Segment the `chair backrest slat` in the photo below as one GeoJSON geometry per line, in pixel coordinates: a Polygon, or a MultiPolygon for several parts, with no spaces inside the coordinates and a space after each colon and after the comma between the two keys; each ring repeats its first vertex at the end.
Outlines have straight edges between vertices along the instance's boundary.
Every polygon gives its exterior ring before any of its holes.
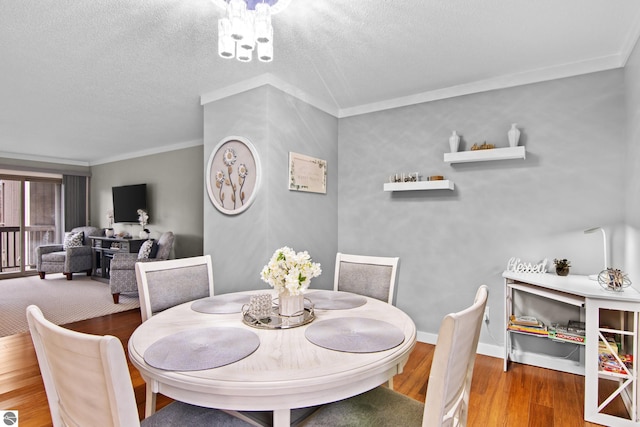
{"type": "Polygon", "coordinates": [[[485,308],[488,296],[488,288],[484,285],[478,289],[473,305],[462,311],[446,315],[441,324],[432,363],[432,368],[429,376],[423,422],[423,427],[458,426],[466,426],[470,389],[478,342],[485,308]]]}
{"type": "Polygon", "coordinates": [[[34,305],[27,307],[27,317],[33,342],[45,387],[54,426],[139,426],[138,412],[123,347],[119,339],[112,336],[97,336],[72,331],[56,325],[45,319],[40,309],[34,305]]]}
{"type": "Polygon", "coordinates": [[[378,299],[385,302],[392,304],[393,302],[397,267],[399,258],[395,257],[380,257],[344,254],[338,253],[336,257],[336,262],[334,284],[334,290],[339,291],[346,291],[378,299]]]}
{"type": "Polygon", "coordinates": [[[136,263],[136,277],[139,294],[142,320],[145,321],[158,312],[183,303],[214,295],[213,284],[212,265],[210,255],[202,256],[144,263],[136,263]]]}

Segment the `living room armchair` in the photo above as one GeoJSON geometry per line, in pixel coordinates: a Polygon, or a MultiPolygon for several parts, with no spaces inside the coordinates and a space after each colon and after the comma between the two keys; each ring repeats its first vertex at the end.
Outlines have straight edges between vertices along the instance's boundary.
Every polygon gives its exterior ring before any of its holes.
{"type": "Polygon", "coordinates": [[[72,274],[78,272],[86,272],[87,275],[91,275],[92,269],[92,259],[93,255],[90,236],[101,236],[102,230],[95,227],[86,226],[73,228],[65,237],[65,243],[61,244],[53,244],[41,245],[36,248],[36,268],[41,279],[44,279],[47,273],[62,273],[66,276],[67,280],[72,280],[72,274]],[[76,236],[82,231],[82,236],[76,236]]]}
{"type": "MultiPolygon", "coordinates": [[[[159,238],[157,244],[157,252],[152,250],[148,257],[141,257],[141,253],[116,253],[110,263],[110,288],[114,303],[118,305],[120,293],[137,293],[138,289],[136,280],[135,265],[138,262],[149,262],[169,259],[171,251],[175,238],[173,232],[165,232],[159,238]]],[[[145,247],[141,247],[142,252],[145,247]]]]}

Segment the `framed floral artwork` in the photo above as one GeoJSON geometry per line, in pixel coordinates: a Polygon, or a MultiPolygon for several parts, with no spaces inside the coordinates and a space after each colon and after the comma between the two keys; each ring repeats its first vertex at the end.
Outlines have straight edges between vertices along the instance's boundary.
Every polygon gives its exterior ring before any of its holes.
{"type": "Polygon", "coordinates": [[[246,210],[254,201],[260,185],[261,167],[256,149],[248,139],[237,136],[229,136],[221,140],[210,155],[206,171],[206,184],[209,197],[214,206],[222,213],[230,215],[236,215],[246,210]]]}
{"type": "Polygon", "coordinates": [[[288,186],[289,190],[310,192],[326,194],[327,164],[325,160],[319,159],[296,153],[289,152],[289,177],[288,186]]]}

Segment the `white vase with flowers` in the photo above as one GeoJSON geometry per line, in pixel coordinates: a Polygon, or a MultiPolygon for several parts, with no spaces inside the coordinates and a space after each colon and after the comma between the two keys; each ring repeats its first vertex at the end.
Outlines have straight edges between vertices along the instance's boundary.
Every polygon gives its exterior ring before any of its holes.
{"type": "Polygon", "coordinates": [[[282,247],[275,251],[268,264],[264,266],[261,272],[261,279],[275,289],[279,294],[279,314],[283,316],[289,316],[300,315],[304,310],[304,292],[310,285],[311,279],[320,275],[321,271],[320,264],[312,262],[311,258],[307,251],[297,252],[288,247],[282,247]]]}

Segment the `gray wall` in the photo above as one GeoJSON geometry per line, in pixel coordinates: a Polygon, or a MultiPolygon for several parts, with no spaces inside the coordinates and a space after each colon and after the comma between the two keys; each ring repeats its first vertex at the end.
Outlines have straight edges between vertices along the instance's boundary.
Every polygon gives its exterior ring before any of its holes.
{"type": "Polygon", "coordinates": [[[337,182],[338,178],[337,135],[337,119],[270,86],[264,86],[241,94],[204,105],[204,133],[205,155],[202,164],[204,169],[213,150],[222,139],[229,136],[241,136],[250,140],[257,150],[262,166],[262,183],[253,205],[239,215],[227,215],[217,211],[204,190],[204,253],[212,254],[216,295],[236,290],[268,289],[269,285],[260,280],[259,273],[277,248],[287,245],[298,251],[307,250],[315,261],[322,264],[323,274],[311,283],[314,288],[332,288],[333,272],[337,247],[337,182]],[[327,194],[314,194],[287,190],[289,152],[295,152],[326,160],[328,164],[327,194]]]}
{"type": "MultiPolygon", "coordinates": [[[[179,258],[202,255],[203,245],[202,231],[203,227],[203,200],[202,196],[204,181],[201,165],[203,156],[203,145],[189,148],[127,160],[93,166],[91,185],[91,221],[94,226],[107,227],[107,211],[113,208],[111,187],[116,186],[146,183],[150,218],[148,226],[152,237],[157,239],[164,231],[172,231],[176,236],[172,255],[179,258]]],[[[141,228],[139,224],[123,224],[117,223],[113,225],[116,232],[126,231],[137,237],[141,228]]]]}
{"type": "Polygon", "coordinates": [[[625,79],[627,118],[627,139],[629,154],[627,160],[623,165],[625,167],[627,192],[626,197],[626,221],[627,227],[626,258],[626,271],[631,279],[640,285],[640,236],[640,45],[637,44],[625,68],[625,79]]]}
{"type": "Polygon", "coordinates": [[[332,288],[335,251],[400,257],[397,305],[414,317],[422,339],[432,339],[444,314],[468,306],[479,283],[489,284],[491,319],[480,340],[485,345],[502,345],[503,282],[501,275],[510,256],[533,262],[546,258],[571,258],[573,274],[593,274],[602,268],[602,243],[600,234],[584,235],[583,229],[603,225],[610,235],[612,264],[630,273],[638,271],[640,207],[640,167],[640,84],[640,54],[637,47],[625,69],[605,72],[460,97],[342,119],[336,119],[267,85],[205,106],[204,147],[92,167],[92,222],[105,226],[111,186],[145,182],[151,184],[152,216],[152,232],[181,229],[186,236],[193,236],[194,245],[176,256],[208,253],[213,256],[216,293],[269,287],[257,276],[275,248],[285,245],[310,252],[315,261],[322,262],[323,274],[312,283],[314,288],[332,288]],[[219,213],[209,201],[203,181],[209,155],[223,138],[234,135],[246,137],[256,146],[263,168],[262,185],[253,206],[238,216],[219,213]],[[452,129],[462,135],[461,151],[484,141],[506,147],[506,132],[514,121],[522,129],[521,144],[527,147],[527,159],[451,165],[442,162],[452,129]],[[328,193],[324,195],[290,192],[286,186],[289,150],[328,160],[328,193]],[[381,187],[391,173],[420,171],[423,176],[441,174],[455,182],[456,191],[384,192],[381,187]]]}
{"type": "MultiPolygon", "coordinates": [[[[480,284],[489,285],[490,325],[483,330],[482,342],[502,345],[503,280],[501,276],[509,258],[514,256],[533,263],[545,258],[567,258],[573,261],[572,273],[585,274],[600,272],[603,262],[601,234],[584,235],[583,230],[595,226],[605,226],[617,230],[624,223],[625,177],[623,165],[627,154],[625,135],[625,110],[622,69],[460,97],[342,119],[339,125],[338,249],[343,252],[400,257],[397,305],[411,315],[421,332],[436,333],[443,315],[468,306],[480,284]],[[527,159],[450,165],[443,163],[443,154],[449,150],[448,137],[454,129],[462,136],[461,150],[468,150],[472,144],[486,141],[502,147],[508,146],[506,134],[511,123],[518,123],[522,133],[520,143],[527,148],[527,159]],[[442,175],[455,182],[455,191],[383,192],[383,183],[391,173],[416,171],[429,175],[442,175]]],[[[620,250],[613,254],[618,263],[624,261],[620,250]]]]}

